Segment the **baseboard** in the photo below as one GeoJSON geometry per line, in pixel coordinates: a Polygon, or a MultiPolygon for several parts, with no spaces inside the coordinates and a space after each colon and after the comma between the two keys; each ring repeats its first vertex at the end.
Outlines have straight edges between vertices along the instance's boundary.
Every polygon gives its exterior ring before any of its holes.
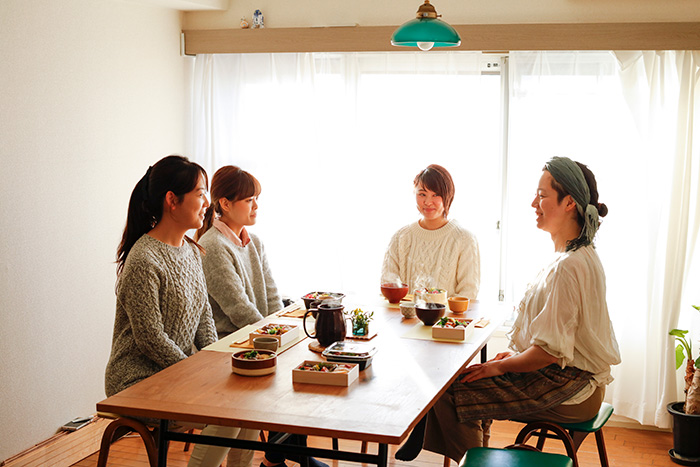
{"type": "Polygon", "coordinates": [[[81,429],[72,432],[64,431],[60,432],[48,439],[0,463],[0,467],[63,467],[74,464],[98,451],[103,432],[111,420],[99,417],[94,417],[93,421],[81,429]]]}
{"type": "Polygon", "coordinates": [[[605,427],[615,427],[631,429],[644,430],[651,431],[670,432],[673,430],[669,429],[660,428],[655,426],[643,425],[635,420],[619,415],[613,413],[613,414],[606,424],[605,427]]]}

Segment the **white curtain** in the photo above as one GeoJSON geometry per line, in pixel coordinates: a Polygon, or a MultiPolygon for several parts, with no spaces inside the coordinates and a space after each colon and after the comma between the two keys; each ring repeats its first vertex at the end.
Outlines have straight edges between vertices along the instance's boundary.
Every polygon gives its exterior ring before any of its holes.
{"type": "Polygon", "coordinates": [[[542,264],[542,254],[547,250],[549,239],[523,227],[530,219],[520,202],[533,188],[518,181],[526,170],[541,171],[541,161],[553,155],[565,155],[585,163],[596,173],[601,200],[610,210],[601,227],[595,243],[606,270],[608,304],[622,355],[622,363],[612,369],[615,381],[609,386],[605,398],[615,406],[615,412],[646,425],[671,426],[665,405],[682,397],[673,355],[674,344],[667,331],[677,326],[680,311],[700,301],[697,280],[688,282],[689,272],[693,272],[693,256],[699,228],[700,135],[696,115],[698,108],[698,52],[640,52],[624,53],[592,52],[518,52],[510,54],[510,98],[508,184],[507,273],[512,275],[507,283],[517,290],[529,276],[526,270],[542,264]]]}
{"type": "Polygon", "coordinates": [[[392,234],[400,227],[418,220],[412,183],[415,175],[430,163],[443,164],[452,174],[458,189],[450,215],[476,234],[481,241],[483,272],[482,293],[497,299],[499,238],[496,227],[500,212],[500,104],[500,76],[481,75],[482,53],[402,52],[398,53],[314,54],[241,54],[197,56],[192,86],[192,155],[212,174],[220,165],[236,164],[255,175],[263,185],[257,225],[249,229],[261,237],[267,250],[274,276],[282,293],[295,298],[310,291],[331,289],[348,293],[379,293],[381,262],[392,234]]]}
{"type": "Polygon", "coordinates": [[[644,334],[632,335],[623,327],[621,334],[627,346],[626,361],[617,373],[617,381],[611,392],[616,410],[643,423],[666,427],[670,426],[670,418],[666,411],[666,403],[682,400],[682,387],[675,369],[674,340],[667,335],[670,329],[677,327],[684,310],[691,310],[690,303],[700,303],[697,275],[689,283],[690,273],[697,270],[693,263],[700,225],[700,193],[697,186],[700,181],[700,51],[647,51],[642,52],[615,52],[621,68],[620,77],[631,114],[639,131],[642,147],[635,164],[644,168],[646,177],[638,180],[621,173],[621,183],[628,185],[631,202],[644,204],[645,216],[638,219],[637,228],[646,232],[642,247],[647,256],[647,280],[638,284],[637,291],[645,295],[644,307],[638,310],[646,317],[647,325],[644,334]]]}

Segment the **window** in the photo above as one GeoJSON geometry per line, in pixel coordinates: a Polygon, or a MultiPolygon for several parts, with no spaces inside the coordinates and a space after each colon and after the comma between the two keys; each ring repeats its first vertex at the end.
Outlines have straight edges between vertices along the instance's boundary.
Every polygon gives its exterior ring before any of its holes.
{"type": "Polygon", "coordinates": [[[457,191],[450,215],[478,236],[482,258],[482,284],[480,296],[498,297],[500,194],[501,77],[480,72],[485,57],[480,54],[367,54],[335,54],[215,56],[223,62],[216,67],[234,70],[226,79],[235,81],[232,87],[216,89],[212,108],[224,116],[213,119],[214,154],[208,168],[211,172],[223,164],[237,164],[257,177],[262,185],[258,223],[252,230],[263,238],[275,279],[282,293],[295,298],[313,289],[329,289],[361,294],[379,289],[381,264],[391,236],[397,229],[418,219],[412,183],[416,174],[432,162],[444,165],[454,177],[457,191]]]}

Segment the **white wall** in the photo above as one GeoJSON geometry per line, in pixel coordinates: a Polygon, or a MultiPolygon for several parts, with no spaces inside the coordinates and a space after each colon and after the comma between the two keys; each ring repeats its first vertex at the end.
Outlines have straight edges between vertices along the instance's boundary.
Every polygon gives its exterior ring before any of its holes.
{"type": "MultiPolygon", "coordinates": [[[[700,21],[700,8],[697,0],[512,0],[432,0],[431,2],[447,22],[453,24],[561,23],[594,22],[671,22],[700,21]]],[[[183,29],[215,29],[238,28],[243,15],[251,22],[254,10],[259,9],[264,13],[266,26],[274,28],[354,25],[367,26],[398,25],[412,18],[423,0],[306,0],[302,2],[285,0],[231,0],[229,9],[225,11],[186,12],[183,25],[183,29]]]]}
{"type": "Polygon", "coordinates": [[[182,153],[184,145],[185,76],[190,60],[179,56],[180,13],[171,9],[115,0],[1,0],[0,5],[0,225],[4,237],[0,245],[0,461],[51,436],[60,425],[74,417],[95,413],[95,403],[104,398],[103,375],[109,354],[114,313],[115,253],[125,220],[129,192],[151,163],[170,153],[182,153]]]}

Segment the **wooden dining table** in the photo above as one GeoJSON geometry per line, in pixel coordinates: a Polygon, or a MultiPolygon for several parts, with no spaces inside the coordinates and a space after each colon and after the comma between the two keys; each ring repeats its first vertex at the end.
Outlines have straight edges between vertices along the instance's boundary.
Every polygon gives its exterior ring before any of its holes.
{"type": "MultiPolygon", "coordinates": [[[[476,329],[467,341],[447,342],[419,336],[422,324],[417,318],[404,319],[398,307],[378,297],[372,301],[344,299],[346,311],[358,307],[375,312],[369,330],[377,335],[367,342],[378,350],[370,365],[359,373],[359,378],[346,387],[292,382],[292,370],[306,360],[324,361],[323,356],[309,349],[314,340],[304,337],[278,355],[276,372],[270,375],[252,377],[231,373],[231,354],[238,349],[230,345],[244,340],[245,329],[226,337],[217,343],[98,403],[97,410],[125,417],[140,417],[160,420],[158,443],[158,466],[166,466],[168,441],[174,440],[342,460],[387,466],[388,444],[400,444],[460,373],[480,352],[484,360],[487,341],[512,309],[499,302],[473,304],[467,314],[448,316],[489,319],[487,326],[476,329]],[[169,429],[175,420],[180,424],[211,424],[378,443],[377,454],[282,444],[278,440],[250,441],[209,437],[169,429]]],[[[272,315],[263,322],[303,324],[301,319],[272,315]]],[[[309,314],[306,327],[311,331],[314,325],[309,314]]]]}

